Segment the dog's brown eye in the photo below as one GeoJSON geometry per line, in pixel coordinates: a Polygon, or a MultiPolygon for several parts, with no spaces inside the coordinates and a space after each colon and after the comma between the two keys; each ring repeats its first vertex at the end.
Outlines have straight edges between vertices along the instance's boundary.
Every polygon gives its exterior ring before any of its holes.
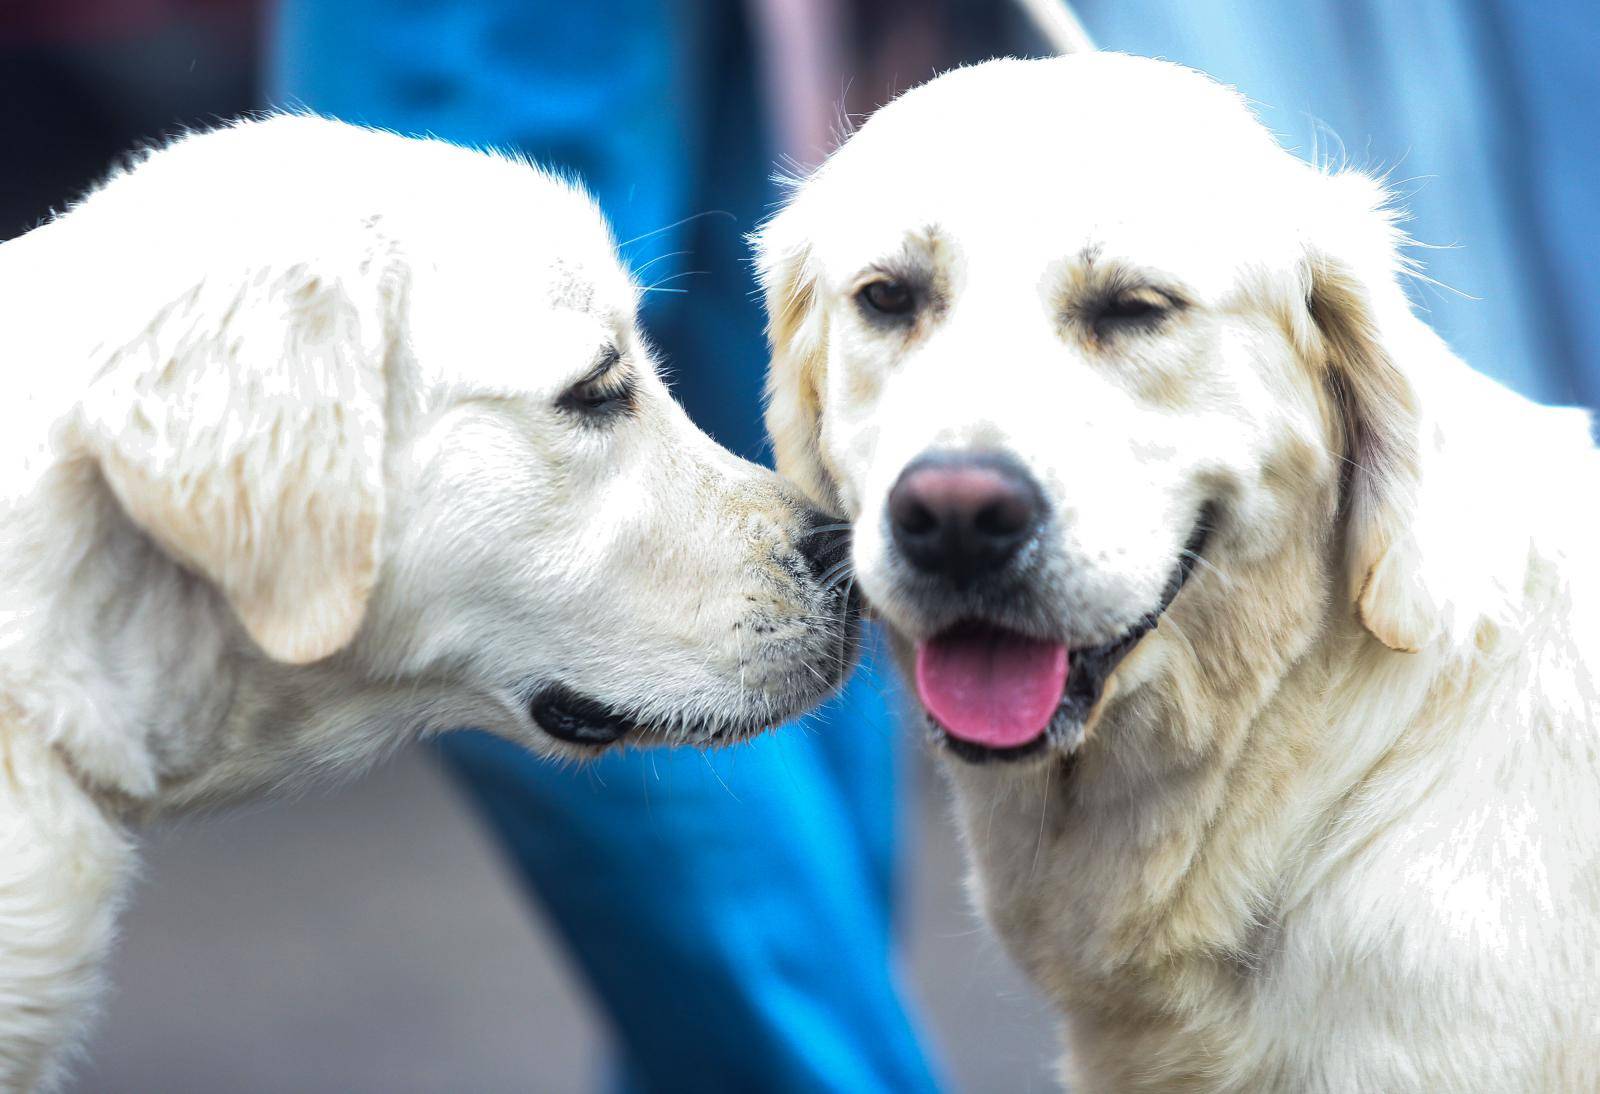
{"type": "Polygon", "coordinates": [[[885,316],[895,317],[909,315],[915,308],[916,303],[914,291],[906,283],[893,279],[881,279],[867,283],[857,293],[857,300],[870,312],[885,316]]]}

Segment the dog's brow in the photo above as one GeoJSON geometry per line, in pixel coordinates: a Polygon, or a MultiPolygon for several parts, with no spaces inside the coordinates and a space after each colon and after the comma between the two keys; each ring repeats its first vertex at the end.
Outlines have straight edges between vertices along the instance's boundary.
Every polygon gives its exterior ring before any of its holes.
{"type": "Polygon", "coordinates": [[[865,266],[852,280],[855,286],[859,287],[869,281],[885,278],[920,286],[931,280],[931,270],[924,264],[906,260],[902,255],[893,258],[874,261],[865,266]]]}
{"type": "Polygon", "coordinates": [[[942,244],[942,235],[937,225],[930,225],[918,230],[908,232],[902,240],[897,251],[866,263],[854,279],[858,283],[874,277],[890,277],[914,283],[931,284],[938,274],[937,253],[942,244]]]}
{"type": "Polygon", "coordinates": [[[1194,299],[1192,292],[1181,282],[1167,274],[1121,259],[1104,259],[1102,249],[1097,246],[1082,253],[1084,279],[1076,291],[1100,294],[1111,292],[1131,292],[1148,289],[1164,295],[1175,307],[1188,307],[1194,299]]]}
{"type": "Polygon", "coordinates": [[[601,378],[617,365],[621,358],[621,351],[615,343],[607,342],[600,347],[594,362],[590,368],[577,382],[582,383],[589,383],[601,378]]]}

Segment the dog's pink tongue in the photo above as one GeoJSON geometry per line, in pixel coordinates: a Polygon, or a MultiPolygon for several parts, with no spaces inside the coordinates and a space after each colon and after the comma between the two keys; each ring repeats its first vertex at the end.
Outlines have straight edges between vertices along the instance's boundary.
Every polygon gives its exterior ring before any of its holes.
{"type": "Polygon", "coordinates": [[[986,629],[948,634],[917,645],[915,672],[916,687],[923,705],[952,737],[991,748],[1009,748],[1027,744],[1044,732],[1060,702],[1068,673],[1069,659],[1065,645],[1038,641],[1004,631],[986,629]]]}

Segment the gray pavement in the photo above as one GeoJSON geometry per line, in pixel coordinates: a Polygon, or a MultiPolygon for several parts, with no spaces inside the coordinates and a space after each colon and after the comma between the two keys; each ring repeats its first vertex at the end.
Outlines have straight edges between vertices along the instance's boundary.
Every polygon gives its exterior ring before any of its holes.
{"type": "MultiPolygon", "coordinates": [[[[75,1094],[397,1094],[445,1092],[588,1092],[600,1089],[605,1030],[544,923],[519,897],[486,839],[426,754],[413,751],[341,790],[183,821],[148,833],[146,870],[127,915],[114,969],[116,986],[71,1091],[75,1094]]],[[[1055,1036],[1049,1015],[965,907],[958,850],[938,778],[921,768],[916,784],[919,844],[913,870],[906,974],[959,1091],[1010,1093],[1048,1091],[1055,1036]]]]}

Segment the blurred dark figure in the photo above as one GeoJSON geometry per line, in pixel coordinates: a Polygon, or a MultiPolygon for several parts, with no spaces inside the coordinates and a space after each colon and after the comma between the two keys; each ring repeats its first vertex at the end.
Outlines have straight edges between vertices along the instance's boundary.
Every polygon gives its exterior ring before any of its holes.
{"type": "Polygon", "coordinates": [[[0,165],[0,240],[20,234],[81,193],[136,145],[187,126],[205,125],[260,106],[259,5],[253,0],[7,0],[0,8],[0,165]]]}

